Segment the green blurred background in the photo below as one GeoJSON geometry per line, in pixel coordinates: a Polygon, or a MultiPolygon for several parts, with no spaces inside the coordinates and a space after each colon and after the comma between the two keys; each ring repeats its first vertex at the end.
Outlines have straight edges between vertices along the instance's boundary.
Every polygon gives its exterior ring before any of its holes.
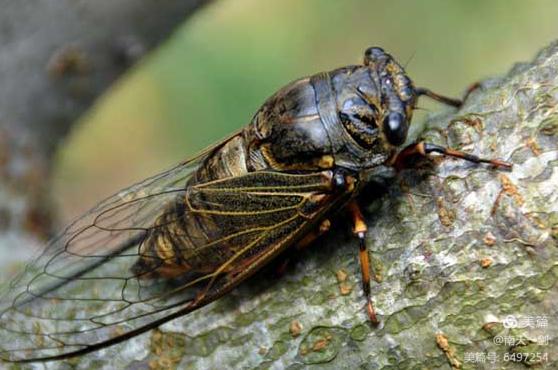
{"type": "MultiPolygon", "coordinates": [[[[374,45],[382,46],[404,64],[416,84],[447,95],[458,96],[473,82],[491,76],[504,74],[516,61],[530,60],[537,50],[558,36],[558,1],[490,0],[367,1],[363,0],[219,0],[198,11],[159,50],[148,56],[98,101],[96,105],[76,126],[61,148],[53,182],[54,196],[62,210],[62,219],[67,221],[119,189],[167,168],[247,123],[262,102],[278,88],[296,78],[344,65],[360,63],[364,48],[374,45]]],[[[423,102],[419,105],[431,110],[446,109],[438,105],[423,102]]],[[[419,120],[425,116],[419,114],[414,117],[419,120]]]]}

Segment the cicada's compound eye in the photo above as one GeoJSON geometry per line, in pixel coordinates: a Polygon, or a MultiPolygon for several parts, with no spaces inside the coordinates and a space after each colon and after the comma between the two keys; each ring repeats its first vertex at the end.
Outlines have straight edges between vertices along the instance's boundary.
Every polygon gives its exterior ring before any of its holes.
{"type": "Polygon", "coordinates": [[[366,102],[359,97],[356,97],[348,100],[343,105],[343,109],[339,113],[340,120],[345,129],[361,148],[370,149],[375,145],[375,143],[378,137],[378,129],[375,117],[377,110],[375,106],[367,104],[366,102]]]}
{"type": "Polygon", "coordinates": [[[408,125],[405,118],[401,113],[395,112],[391,112],[383,119],[383,130],[386,137],[391,145],[398,146],[404,143],[407,137],[408,125]]]}
{"type": "Polygon", "coordinates": [[[388,57],[386,53],[382,48],[378,47],[370,47],[365,51],[364,60],[365,65],[370,65],[375,63],[379,60],[388,57]]]}

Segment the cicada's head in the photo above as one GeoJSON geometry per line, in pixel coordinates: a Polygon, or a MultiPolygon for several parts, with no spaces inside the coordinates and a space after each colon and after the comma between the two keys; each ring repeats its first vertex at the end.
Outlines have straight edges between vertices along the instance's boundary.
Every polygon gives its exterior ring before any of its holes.
{"type": "MultiPolygon", "coordinates": [[[[416,95],[413,83],[404,70],[392,57],[382,49],[378,47],[371,47],[364,52],[364,64],[370,68],[371,78],[376,86],[377,92],[376,96],[372,97],[370,103],[375,105],[380,117],[378,128],[381,132],[389,144],[396,146],[403,144],[407,138],[407,134],[415,106],[416,100],[416,95]]],[[[363,94],[365,98],[367,94],[363,94]]]]}
{"type": "Polygon", "coordinates": [[[371,47],[365,51],[364,64],[369,68],[372,81],[375,88],[372,95],[367,95],[366,91],[360,92],[364,99],[375,108],[378,118],[378,128],[381,134],[390,145],[395,146],[400,146],[405,142],[415,106],[417,96],[412,82],[404,70],[395,60],[392,56],[379,47],[371,47]]]}
{"type": "Polygon", "coordinates": [[[402,67],[395,61],[393,57],[377,46],[365,50],[364,65],[346,67],[333,72],[332,82],[337,98],[338,115],[345,132],[350,136],[350,140],[344,140],[344,154],[338,153],[336,159],[341,165],[358,169],[377,165],[390,158],[393,154],[406,140],[417,98],[417,91],[402,67]]]}

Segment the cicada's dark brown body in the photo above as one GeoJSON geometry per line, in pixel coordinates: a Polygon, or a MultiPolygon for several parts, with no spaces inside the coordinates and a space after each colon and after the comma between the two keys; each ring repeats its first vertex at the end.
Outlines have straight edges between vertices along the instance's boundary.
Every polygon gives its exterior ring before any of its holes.
{"type": "MultiPolygon", "coordinates": [[[[322,174],[325,181],[331,182],[333,172],[341,168],[358,173],[382,165],[405,139],[416,98],[412,84],[400,66],[390,57],[379,49],[371,49],[367,56],[367,65],[345,67],[329,72],[325,72],[293,82],[280,90],[261,107],[249,125],[215,149],[200,165],[187,184],[191,192],[196,192],[196,186],[229,178],[242,178],[250,173],[271,172],[308,174],[322,174]]],[[[235,240],[203,253],[196,253],[200,244],[219,238],[230,233],[230,220],[218,214],[214,217],[207,213],[191,212],[199,207],[191,202],[204,201],[210,203],[211,199],[191,197],[188,202],[182,197],[157,221],[164,225],[169,218],[182,218],[184,223],[174,223],[172,227],[158,229],[144,245],[145,258],[139,262],[149,274],[170,277],[182,275],[186,271],[211,271],[231,258],[237,251],[235,240]],[[165,261],[160,268],[153,268],[160,263],[158,257],[165,261]]],[[[307,192],[307,208],[320,209],[327,196],[311,198],[314,192],[307,192]]],[[[237,218],[239,228],[247,223],[263,224],[263,213],[255,213],[256,220],[248,220],[246,216],[237,218]]],[[[247,205],[239,199],[235,207],[239,210],[246,209],[247,205]]],[[[316,224],[320,219],[308,214],[316,224]]]]}
{"type": "Polygon", "coordinates": [[[381,166],[396,165],[413,153],[439,152],[473,161],[508,167],[506,162],[487,160],[426,143],[414,144],[400,151],[399,147],[404,143],[418,95],[426,95],[450,105],[459,106],[460,102],[415,87],[400,65],[379,47],[366,50],[363,65],[348,66],[292,82],[268,99],[245,128],[191,160],[123,191],[103,202],[75,222],[49,244],[43,254],[26,269],[2,296],[0,310],[0,338],[11,338],[0,342],[0,355],[7,361],[53,360],[83,354],[127,339],[207,304],[228,292],[275,257],[290,248],[301,248],[327,230],[331,215],[345,209],[353,219],[353,231],[360,241],[359,253],[367,311],[372,323],[377,321],[370,297],[369,258],[365,242],[366,227],[356,200],[361,189],[381,166]]]}

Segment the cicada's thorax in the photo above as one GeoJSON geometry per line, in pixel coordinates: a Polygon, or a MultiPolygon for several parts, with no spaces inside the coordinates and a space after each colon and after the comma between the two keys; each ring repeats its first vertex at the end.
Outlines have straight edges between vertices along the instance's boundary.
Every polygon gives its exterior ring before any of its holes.
{"type": "Polygon", "coordinates": [[[267,100],[257,112],[248,126],[212,154],[199,169],[195,177],[197,183],[232,176],[238,176],[251,171],[268,169],[278,171],[313,171],[338,167],[343,167],[357,172],[381,165],[405,139],[416,100],[412,83],[403,70],[392,57],[382,51],[377,55],[371,55],[368,64],[341,68],[295,81],[282,88],[267,100]],[[394,117],[400,120],[401,126],[395,133],[386,128],[394,117]]]}
{"type": "MultiPolygon", "coordinates": [[[[345,67],[292,82],[270,97],[256,113],[250,124],[239,133],[214,150],[201,164],[187,184],[187,188],[193,189],[194,185],[230,177],[240,176],[253,171],[267,170],[289,172],[317,171],[341,167],[357,172],[365,171],[385,162],[405,137],[415,102],[412,84],[400,66],[388,55],[382,52],[376,59],[372,58],[367,65],[345,67]],[[396,136],[385,129],[394,116],[406,126],[398,128],[396,136]]],[[[171,224],[180,230],[172,230],[164,227],[158,228],[144,245],[142,254],[153,256],[140,262],[155,272],[151,275],[173,277],[187,271],[208,272],[215,266],[207,266],[209,260],[220,266],[229,257],[224,247],[222,255],[205,256],[199,246],[214,238],[223,226],[211,215],[191,213],[181,198],[177,200],[177,204],[171,205],[156,222],[162,225],[171,224]],[[161,260],[165,261],[159,268],[152,267],[161,260]],[[167,222],[179,218],[181,222],[167,222]]]]}
{"type": "Polygon", "coordinates": [[[211,153],[193,176],[193,184],[234,176],[239,176],[248,172],[267,169],[277,171],[313,171],[338,167],[343,167],[357,172],[381,165],[405,139],[415,105],[416,97],[413,85],[402,67],[388,54],[378,48],[372,48],[367,51],[364,65],[348,66],[291,82],[269,98],[256,113],[248,126],[211,153]]]}
{"type": "Polygon", "coordinates": [[[268,100],[255,115],[250,125],[245,130],[244,135],[247,146],[247,170],[257,170],[268,168],[280,171],[295,171],[318,170],[326,168],[341,167],[356,171],[374,167],[383,163],[390,157],[397,146],[387,140],[382,125],[388,114],[399,114],[409,123],[414,106],[414,97],[411,83],[400,67],[390,72],[384,68],[382,73],[368,66],[349,66],[329,72],[325,72],[293,82],[280,90],[268,100]]]}

